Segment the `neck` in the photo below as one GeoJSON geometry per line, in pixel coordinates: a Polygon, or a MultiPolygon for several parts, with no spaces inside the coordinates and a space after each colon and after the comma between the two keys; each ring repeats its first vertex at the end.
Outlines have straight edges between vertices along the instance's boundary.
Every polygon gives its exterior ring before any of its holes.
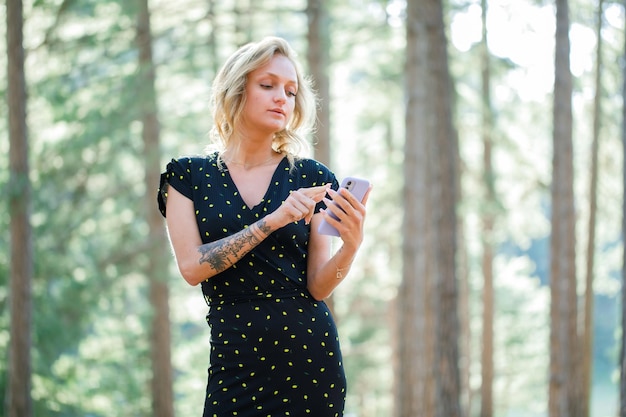
{"type": "Polygon", "coordinates": [[[278,155],[272,148],[273,136],[264,136],[253,135],[248,132],[242,132],[240,131],[235,133],[231,139],[229,144],[224,151],[223,156],[225,159],[243,164],[249,165],[259,164],[278,155]]]}
{"type": "Polygon", "coordinates": [[[271,149],[269,153],[267,152],[248,153],[240,151],[236,152],[226,150],[223,155],[225,163],[244,167],[246,169],[268,165],[275,162],[277,158],[280,154],[271,149]]]}

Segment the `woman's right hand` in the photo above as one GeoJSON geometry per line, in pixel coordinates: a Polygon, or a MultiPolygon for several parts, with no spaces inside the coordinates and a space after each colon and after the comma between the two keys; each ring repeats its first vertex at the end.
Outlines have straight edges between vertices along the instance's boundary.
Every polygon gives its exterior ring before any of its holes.
{"type": "Polygon", "coordinates": [[[325,184],[327,185],[303,188],[293,191],[290,194],[280,207],[269,216],[278,228],[282,227],[290,223],[304,219],[308,225],[315,213],[315,208],[316,204],[323,200],[327,192],[330,188],[330,184],[325,184]]]}

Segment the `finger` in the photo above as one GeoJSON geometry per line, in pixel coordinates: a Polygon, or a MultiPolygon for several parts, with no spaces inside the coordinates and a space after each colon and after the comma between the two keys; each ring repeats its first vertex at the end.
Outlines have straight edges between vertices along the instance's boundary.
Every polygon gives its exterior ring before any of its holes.
{"type": "MultiPolygon", "coordinates": [[[[351,208],[363,214],[365,213],[365,205],[369,197],[370,192],[372,188],[371,183],[364,196],[362,201],[359,201],[350,191],[342,189],[338,190],[338,193],[344,198],[346,202],[350,204],[351,208]]],[[[342,205],[342,208],[347,211],[347,207],[342,205]]]]}
{"type": "Polygon", "coordinates": [[[326,192],[325,191],[323,192],[312,195],[308,195],[307,193],[306,197],[308,198],[315,203],[315,204],[320,202],[326,196],[326,192]]]}
{"type": "Polygon", "coordinates": [[[298,213],[298,220],[304,219],[307,224],[314,213],[315,202],[309,198],[297,192],[292,194],[291,205],[294,210],[298,213]]]}
{"type": "Polygon", "coordinates": [[[357,199],[357,197],[348,190],[344,188],[338,190],[338,192],[353,208],[358,209],[362,202],[357,199]]]}
{"type": "Polygon", "coordinates": [[[290,198],[299,205],[298,209],[302,210],[302,217],[305,221],[306,224],[309,224],[315,212],[315,207],[318,202],[322,201],[330,184],[324,186],[312,187],[299,189],[291,193],[290,198]]]}
{"type": "Polygon", "coordinates": [[[373,187],[373,184],[370,184],[370,185],[364,196],[362,203],[363,205],[367,205],[366,204],[369,198],[370,193],[373,187]]]}
{"type": "Polygon", "coordinates": [[[331,184],[327,184],[325,185],[308,187],[304,187],[297,190],[307,195],[314,195],[325,191],[330,185],[331,184]]]}
{"type": "Polygon", "coordinates": [[[305,217],[306,213],[305,211],[304,211],[300,208],[293,206],[291,206],[287,208],[287,212],[291,222],[297,222],[301,220],[305,217]]]}
{"type": "Polygon", "coordinates": [[[340,208],[345,212],[347,212],[353,209],[355,204],[360,204],[349,191],[342,189],[337,190],[339,191],[329,190],[329,194],[334,204],[340,208]]]}
{"type": "Polygon", "coordinates": [[[325,185],[312,187],[302,188],[297,190],[306,196],[312,199],[317,203],[325,196],[327,192],[330,188],[330,184],[325,185]]]}
{"type": "Polygon", "coordinates": [[[341,207],[339,202],[339,198],[332,200],[328,198],[324,198],[323,200],[326,206],[324,212],[330,216],[331,214],[335,216],[340,222],[346,215],[345,210],[341,207]]]}
{"type": "Polygon", "coordinates": [[[314,211],[312,210],[306,215],[304,219],[306,224],[308,225],[311,221],[314,214],[314,211]]]}

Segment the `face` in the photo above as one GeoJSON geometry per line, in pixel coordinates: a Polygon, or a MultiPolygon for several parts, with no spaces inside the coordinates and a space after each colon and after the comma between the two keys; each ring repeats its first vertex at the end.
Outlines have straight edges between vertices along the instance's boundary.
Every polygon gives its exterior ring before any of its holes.
{"type": "Polygon", "coordinates": [[[261,133],[272,134],[285,129],[295,107],[295,98],[298,90],[296,70],[291,61],[283,55],[277,54],[265,65],[248,74],[245,92],[247,100],[242,115],[242,120],[247,130],[261,133]]]}

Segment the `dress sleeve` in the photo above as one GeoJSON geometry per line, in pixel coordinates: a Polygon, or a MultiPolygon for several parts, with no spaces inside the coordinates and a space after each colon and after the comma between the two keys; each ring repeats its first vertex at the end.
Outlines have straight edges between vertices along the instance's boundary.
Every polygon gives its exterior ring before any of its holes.
{"type": "Polygon", "coordinates": [[[166,218],[166,204],[168,193],[168,187],[172,186],[179,192],[188,198],[193,199],[192,191],[191,170],[191,166],[192,160],[189,158],[182,158],[178,159],[173,159],[166,165],[166,171],[161,174],[159,188],[157,196],[158,206],[161,213],[166,218]]]}

